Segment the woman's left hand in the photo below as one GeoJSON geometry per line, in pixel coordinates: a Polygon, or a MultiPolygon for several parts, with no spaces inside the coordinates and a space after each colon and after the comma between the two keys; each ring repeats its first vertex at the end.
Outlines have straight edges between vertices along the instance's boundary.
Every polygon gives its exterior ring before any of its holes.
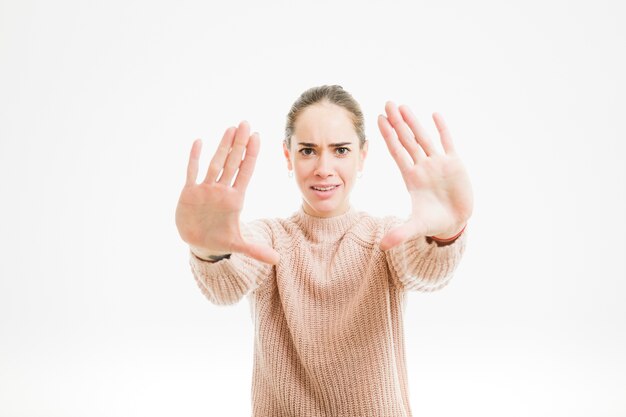
{"type": "Polygon", "coordinates": [[[382,250],[387,250],[404,242],[413,236],[420,235],[444,239],[452,237],[462,230],[472,213],[473,207],[473,194],[469,177],[460,159],[456,153],[450,134],[441,115],[434,113],[433,118],[440,135],[443,153],[437,150],[407,105],[402,105],[398,108],[393,102],[387,101],[385,108],[387,116],[379,115],[378,125],[390,152],[399,167],[412,200],[412,210],[410,218],[406,223],[391,230],[382,238],[380,245],[382,250]]]}

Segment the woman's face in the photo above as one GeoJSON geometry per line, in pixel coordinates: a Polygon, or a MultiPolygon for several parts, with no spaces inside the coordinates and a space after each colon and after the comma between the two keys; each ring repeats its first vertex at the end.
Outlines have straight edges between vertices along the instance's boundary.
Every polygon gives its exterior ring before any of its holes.
{"type": "Polygon", "coordinates": [[[359,149],[359,139],[348,111],[342,107],[327,102],[310,105],[302,111],[295,121],[294,130],[291,140],[291,149],[287,149],[285,143],[283,146],[289,169],[294,171],[297,183],[302,193],[304,212],[317,217],[332,217],[345,213],[349,207],[349,195],[366,156],[368,142],[365,143],[363,149],[359,149]]]}

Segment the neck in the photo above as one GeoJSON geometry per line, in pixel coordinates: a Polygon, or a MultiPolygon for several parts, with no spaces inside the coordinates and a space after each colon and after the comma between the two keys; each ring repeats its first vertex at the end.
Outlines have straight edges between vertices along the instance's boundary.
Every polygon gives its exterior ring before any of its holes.
{"type": "Polygon", "coordinates": [[[304,203],[295,214],[291,218],[302,230],[309,241],[317,243],[320,242],[326,242],[324,243],[334,242],[341,238],[359,219],[359,213],[350,204],[344,213],[328,217],[320,217],[313,214],[310,214],[305,211],[305,207],[304,203]]]}
{"type": "Polygon", "coordinates": [[[338,208],[337,210],[330,213],[326,212],[320,212],[315,210],[305,201],[303,201],[301,208],[305,213],[311,216],[322,218],[330,218],[343,215],[350,211],[351,207],[350,202],[346,203],[343,207],[338,208]]]}

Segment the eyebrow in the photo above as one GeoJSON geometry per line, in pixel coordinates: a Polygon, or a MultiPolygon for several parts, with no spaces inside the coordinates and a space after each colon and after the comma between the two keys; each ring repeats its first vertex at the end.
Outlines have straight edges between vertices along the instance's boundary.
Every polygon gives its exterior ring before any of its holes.
{"type": "MultiPolygon", "coordinates": [[[[348,145],[352,145],[352,142],[340,142],[342,143],[337,143],[329,144],[329,147],[338,147],[348,145]]],[[[297,144],[299,145],[316,148],[318,147],[318,145],[314,143],[300,142],[297,144]]]]}

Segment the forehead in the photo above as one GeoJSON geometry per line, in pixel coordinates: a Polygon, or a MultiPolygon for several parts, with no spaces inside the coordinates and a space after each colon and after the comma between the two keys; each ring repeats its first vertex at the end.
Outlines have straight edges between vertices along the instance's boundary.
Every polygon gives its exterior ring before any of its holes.
{"type": "Polygon", "coordinates": [[[350,112],[338,105],[329,103],[317,103],[304,109],[297,118],[295,123],[293,135],[296,143],[300,141],[322,144],[338,142],[351,142],[356,143],[358,139],[353,123],[350,112]]]}

